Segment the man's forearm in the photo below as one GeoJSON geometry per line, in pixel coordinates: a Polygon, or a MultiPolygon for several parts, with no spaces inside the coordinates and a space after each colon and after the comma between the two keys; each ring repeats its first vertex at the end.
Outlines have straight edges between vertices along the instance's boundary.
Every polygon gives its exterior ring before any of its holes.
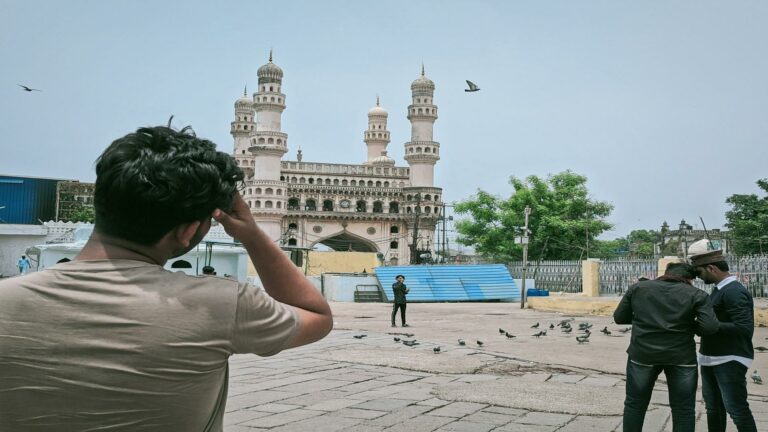
{"type": "Polygon", "coordinates": [[[257,226],[252,235],[247,238],[239,239],[247,251],[252,262],[267,293],[276,300],[286,304],[324,315],[330,315],[331,311],[326,301],[319,292],[275,243],[257,226]]]}

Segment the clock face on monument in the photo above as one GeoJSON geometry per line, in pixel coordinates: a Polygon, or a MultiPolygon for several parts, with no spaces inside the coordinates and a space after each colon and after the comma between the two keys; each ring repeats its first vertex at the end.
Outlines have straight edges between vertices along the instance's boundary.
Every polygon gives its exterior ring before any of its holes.
{"type": "Polygon", "coordinates": [[[350,204],[350,201],[348,200],[342,200],[340,203],[340,207],[345,208],[349,208],[350,204]]]}

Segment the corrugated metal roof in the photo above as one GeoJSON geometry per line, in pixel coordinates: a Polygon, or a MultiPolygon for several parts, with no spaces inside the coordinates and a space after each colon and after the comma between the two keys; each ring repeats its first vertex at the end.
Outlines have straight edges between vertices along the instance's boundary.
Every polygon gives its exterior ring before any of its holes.
{"type": "Polygon", "coordinates": [[[506,267],[500,264],[490,265],[410,266],[396,266],[378,267],[374,269],[385,294],[390,302],[394,297],[392,286],[398,273],[406,277],[406,284],[410,290],[407,297],[408,301],[430,302],[435,301],[472,301],[503,300],[520,300],[520,292],[506,267]]]}

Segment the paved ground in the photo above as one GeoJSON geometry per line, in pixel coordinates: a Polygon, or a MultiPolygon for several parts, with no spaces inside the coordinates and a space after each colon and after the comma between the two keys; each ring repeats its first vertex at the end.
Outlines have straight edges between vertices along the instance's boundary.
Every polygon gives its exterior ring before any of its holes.
{"type": "MultiPolygon", "coordinates": [[[[629,335],[618,332],[622,328],[604,317],[573,317],[575,321],[593,323],[591,342],[579,345],[573,336],[548,327],[569,316],[520,309],[517,303],[408,304],[409,328],[389,327],[390,304],[334,303],[335,329],[324,341],[267,358],[236,356],[231,359],[230,388],[225,421],[226,432],[287,431],[505,431],[548,432],[621,430],[621,415],[624,393],[623,372],[629,335]],[[548,335],[536,338],[531,326],[538,322],[548,335]],[[420,342],[412,348],[394,341],[394,337],[420,342]],[[498,332],[499,327],[518,337],[509,339],[498,332]],[[598,332],[605,326],[613,333],[609,336],[598,332]],[[465,346],[458,345],[459,337],[467,342],[465,346]]],[[[645,431],[672,431],[665,384],[658,384],[646,420],[645,431]]],[[[768,387],[749,383],[750,402],[758,422],[758,430],[768,430],[768,387]]],[[[753,369],[764,370],[768,379],[768,354],[758,354],[753,369]]],[[[765,346],[768,329],[758,327],[754,340],[755,346],[765,346]]],[[[697,430],[706,430],[701,399],[699,394],[697,430]]]]}

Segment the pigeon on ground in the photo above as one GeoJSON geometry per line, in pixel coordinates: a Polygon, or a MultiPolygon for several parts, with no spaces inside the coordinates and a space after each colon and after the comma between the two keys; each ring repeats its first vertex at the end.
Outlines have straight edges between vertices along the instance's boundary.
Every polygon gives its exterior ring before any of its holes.
{"type": "Polygon", "coordinates": [[[541,331],[537,333],[532,335],[533,336],[537,338],[539,338],[546,335],[546,331],[541,331]]]}
{"type": "Polygon", "coordinates": [[[606,326],[600,331],[606,335],[611,335],[612,333],[607,328],[607,326],[606,326]]]}
{"type": "Polygon", "coordinates": [[[402,343],[407,346],[412,347],[419,344],[420,343],[415,340],[403,340],[403,342],[402,343]]]}
{"type": "Polygon", "coordinates": [[[500,334],[503,334],[507,332],[504,329],[500,328],[498,330],[500,334]]]}
{"type": "Polygon", "coordinates": [[[361,339],[367,336],[368,335],[363,334],[361,335],[354,335],[353,337],[357,339],[361,339]]]}
{"type": "Polygon", "coordinates": [[[478,340],[476,342],[478,346],[482,346],[485,344],[482,341],[478,340]]]}
{"type": "Polygon", "coordinates": [[[549,329],[554,329],[555,328],[554,324],[550,324],[549,329]]]}
{"type": "Polygon", "coordinates": [[[394,337],[393,340],[394,338],[394,342],[399,342],[402,340],[398,337],[394,337]]]}
{"type": "Polygon", "coordinates": [[[436,354],[440,353],[441,349],[441,347],[439,346],[433,348],[433,352],[436,354]]]}
{"type": "Polygon", "coordinates": [[[630,331],[631,331],[632,328],[631,327],[627,327],[625,328],[624,328],[617,330],[621,333],[626,333],[630,331]]]}
{"type": "Polygon", "coordinates": [[[414,336],[414,334],[410,333],[404,333],[404,336],[409,338],[414,336]]]}
{"type": "Polygon", "coordinates": [[[20,86],[25,91],[29,92],[36,91],[40,92],[41,90],[33,88],[31,88],[27,86],[19,84],[16,85],[20,86]]]}
{"type": "Polygon", "coordinates": [[[583,330],[585,331],[585,334],[588,338],[591,334],[591,331],[589,329],[585,329],[587,330],[583,330]]]}
{"type": "Polygon", "coordinates": [[[573,327],[569,324],[567,323],[561,326],[564,329],[570,329],[573,327]]]}
{"type": "Polygon", "coordinates": [[[538,321],[537,323],[531,326],[531,328],[539,328],[540,324],[538,321]]]}
{"type": "Polygon", "coordinates": [[[585,322],[579,324],[579,329],[582,330],[588,329],[592,327],[593,325],[589,323],[585,322]]]}
{"type": "Polygon", "coordinates": [[[570,333],[574,330],[570,327],[566,327],[568,328],[563,328],[562,331],[564,333],[570,333]]]}
{"type": "Polygon", "coordinates": [[[758,346],[754,347],[754,350],[760,352],[764,352],[768,351],[768,348],[761,346],[758,346]]]}
{"type": "Polygon", "coordinates": [[[468,80],[465,80],[469,88],[464,90],[466,92],[475,92],[480,90],[480,89],[477,85],[472,82],[468,80]]]}
{"type": "Polygon", "coordinates": [[[589,342],[589,337],[588,335],[586,336],[576,336],[576,339],[579,344],[586,343],[584,342],[589,342]]]}
{"type": "Polygon", "coordinates": [[[570,324],[569,323],[574,320],[573,318],[569,318],[569,319],[562,320],[556,325],[559,326],[570,326],[570,324]]]}
{"type": "Polygon", "coordinates": [[[759,375],[757,370],[756,369],[752,372],[754,373],[750,376],[755,384],[760,384],[761,386],[762,382],[763,384],[761,376],[759,375]]]}
{"type": "Polygon", "coordinates": [[[515,338],[516,336],[511,334],[507,332],[505,332],[505,336],[509,339],[515,338]]]}
{"type": "Polygon", "coordinates": [[[462,339],[458,339],[458,344],[461,346],[465,346],[466,344],[466,342],[462,339]]]}

